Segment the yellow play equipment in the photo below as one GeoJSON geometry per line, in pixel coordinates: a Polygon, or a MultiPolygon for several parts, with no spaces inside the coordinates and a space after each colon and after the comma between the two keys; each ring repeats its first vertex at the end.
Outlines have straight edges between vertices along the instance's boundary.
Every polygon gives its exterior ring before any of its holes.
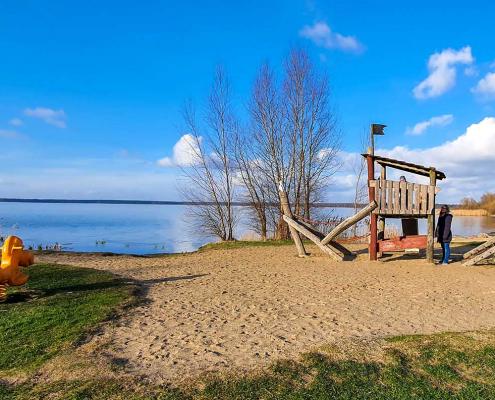
{"type": "Polygon", "coordinates": [[[21,239],[15,236],[9,236],[5,241],[2,248],[0,271],[0,302],[5,301],[7,297],[6,290],[7,286],[20,286],[25,284],[29,278],[29,277],[20,271],[19,266],[26,267],[34,263],[34,258],[33,254],[25,250],[21,239]]]}

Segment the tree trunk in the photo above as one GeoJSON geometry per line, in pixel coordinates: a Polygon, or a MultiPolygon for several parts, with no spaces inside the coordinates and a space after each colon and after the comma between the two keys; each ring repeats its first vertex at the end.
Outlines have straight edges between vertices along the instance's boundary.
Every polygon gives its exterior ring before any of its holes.
{"type": "Polygon", "coordinates": [[[279,240],[288,240],[290,237],[288,226],[283,219],[283,214],[280,214],[276,230],[276,239],[279,240]]]}

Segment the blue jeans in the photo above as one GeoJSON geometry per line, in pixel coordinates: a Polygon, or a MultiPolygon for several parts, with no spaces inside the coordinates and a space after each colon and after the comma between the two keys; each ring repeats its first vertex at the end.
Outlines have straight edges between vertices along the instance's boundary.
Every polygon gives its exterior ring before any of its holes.
{"type": "Polygon", "coordinates": [[[442,263],[447,264],[449,260],[450,256],[450,243],[446,242],[442,242],[441,244],[442,248],[442,263]]]}

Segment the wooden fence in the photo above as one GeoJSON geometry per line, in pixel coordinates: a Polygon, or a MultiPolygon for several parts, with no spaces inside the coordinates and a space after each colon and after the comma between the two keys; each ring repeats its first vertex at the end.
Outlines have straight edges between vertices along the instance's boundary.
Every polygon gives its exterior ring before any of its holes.
{"type": "Polygon", "coordinates": [[[373,212],[380,215],[426,216],[433,213],[435,205],[435,198],[436,188],[435,186],[412,183],[378,179],[370,181],[370,186],[375,187],[375,199],[378,206],[373,212]]]}

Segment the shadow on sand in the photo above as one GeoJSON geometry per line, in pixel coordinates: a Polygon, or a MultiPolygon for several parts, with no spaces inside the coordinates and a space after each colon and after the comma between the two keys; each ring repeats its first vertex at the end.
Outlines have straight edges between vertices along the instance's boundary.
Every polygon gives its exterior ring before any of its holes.
{"type": "Polygon", "coordinates": [[[38,299],[53,296],[60,294],[69,294],[81,292],[96,291],[125,286],[130,285],[135,287],[140,296],[146,296],[149,288],[156,284],[180,281],[183,280],[193,280],[209,274],[200,274],[198,275],[189,275],[159,278],[155,279],[143,280],[123,278],[117,278],[102,282],[71,285],[42,289],[36,289],[24,288],[9,294],[8,298],[3,304],[9,304],[27,302],[38,299]]]}

